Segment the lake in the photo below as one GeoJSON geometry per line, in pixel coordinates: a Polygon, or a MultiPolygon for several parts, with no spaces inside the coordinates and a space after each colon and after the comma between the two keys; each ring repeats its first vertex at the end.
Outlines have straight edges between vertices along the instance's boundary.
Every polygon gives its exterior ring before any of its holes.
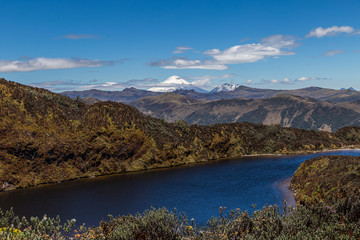
{"type": "Polygon", "coordinates": [[[197,223],[204,224],[212,216],[218,216],[218,210],[221,205],[230,209],[253,210],[253,204],[260,208],[267,204],[272,205],[276,204],[282,207],[284,195],[277,187],[278,183],[290,177],[302,162],[313,157],[323,155],[347,155],[360,156],[360,150],[341,150],[341,151],[318,153],[305,155],[273,157],[248,157],[210,162],[181,167],[99,177],[66,182],[57,184],[50,184],[28,189],[23,189],[0,193],[0,207],[4,210],[13,207],[16,214],[20,216],[42,216],[46,214],[51,217],[59,215],[62,220],[75,218],[78,224],[86,223],[87,226],[96,226],[102,219],[107,220],[108,213],[114,216],[140,212],[153,206],[157,208],[164,206],[170,210],[176,209],[180,212],[185,212],[189,219],[194,218],[197,223]]]}

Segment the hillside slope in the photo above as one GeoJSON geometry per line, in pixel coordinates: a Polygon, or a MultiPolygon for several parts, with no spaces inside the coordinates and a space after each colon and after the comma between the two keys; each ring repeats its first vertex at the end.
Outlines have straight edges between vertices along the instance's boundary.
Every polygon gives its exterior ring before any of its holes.
{"type": "Polygon", "coordinates": [[[308,160],[301,164],[301,166],[297,169],[292,178],[290,187],[296,191],[296,198],[298,202],[306,204],[312,204],[322,202],[330,204],[338,201],[338,200],[347,198],[354,199],[360,196],[360,157],[344,156],[323,156],[308,160]]]}
{"type": "Polygon", "coordinates": [[[136,107],[142,112],[171,122],[183,120],[191,124],[211,124],[220,123],[243,122],[261,123],[266,125],[279,124],[285,127],[293,127],[307,129],[312,129],[329,131],[333,131],[346,126],[360,126],[360,112],[356,111],[356,106],[360,107],[359,103],[332,103],[319,101],[314,99],[288,95],[277,95],[279,96],[263,99],[226,99],[214,101],[202,101],[193,99],[184,95],[171,94],[141,98],[129,104],[136,107]]]}
{"type": "Polygon", "coordinates": [[[134,101],[142,97],[151,96],[157,96],[163,94],[163,93],[154,92],[150,91],[142,90],[134,88],[127,88],[121,91],[106,91],[94,89],[82,91],[69,91],[63,92],[60,94],[70,97],[74,99],[77,97],[82,98],[94,98],[98,99],[102,101],[111,101],[127,103],[128,102],[134,101]]]}
{"type": "Polygon", "coordinates": [[[134,108],[130,106],[114,102],[99,102],[92,105],[87,105],[77,100],[73,100],[63,95],[52,93],[43,89],[35,88],[0,79],[0,189],[5,190],[36,185],[41,183],[54,182],[77,178],[171,166],[220,158],[241,156],[245,154],[266,153],[287,153],[297,151],[316,150],[353,144],[359,144],[360,128],[348,128],[340,130],[334,134],[293,129],[276,126],[266,126],[247,123],[221,124],[209,126],[201,126],[189,125],[182,121],[170,124],[158,119],[144,115],[134,108]]]}

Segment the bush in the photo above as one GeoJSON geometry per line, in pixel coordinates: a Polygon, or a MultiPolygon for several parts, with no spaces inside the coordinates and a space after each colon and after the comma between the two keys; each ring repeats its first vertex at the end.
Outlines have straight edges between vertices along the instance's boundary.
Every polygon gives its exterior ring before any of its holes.
{"type": "Polygon", "coordinates": [[[30,223],[25,219],[20,219],[14,215],[12,210],[4,212],[0,210],[0,239],[72,239],[123,240],[133,239],[141,240],[159,240],[185,239],[189,240],[236,239],[360,239],[360,198],[356,199],[343,199],[332,205],[319,204],[311,206],[298,206],[294,208],[285,208],[281,211],[278,206],[266,206],[259,210],[255,210],[250,216],[247,211],[243,212],[239,209],[228,211],[220,206],[219,216],[211,218],[205,226],[198,227],[193,221],[189,222],[184,214],[179,214],[175,211],[171,212],[164,208],[157,209],[152,208],[141,214],[114,217],[110,216],[109,221],[102,221],[99,227],[86,229],[84,226],[74,229],[75,219],[61,226],[59,218],[31,218],[30,223]]]}
{"type": "Polygon", "coordinates": [[[29,222],[25,217],[21,218],[15,215],[12,209],[4,212],[0,208],[0,239],[27,239],[37,240],[44,239],[56,239],[60,240],[69,238],[75,226],[75,219],[69,220],[64,224],[60,224],[60,219],[58,216],[55,218],[49,218],[45,215],[41,220],[37,217],[31,217],[29,222]]]}

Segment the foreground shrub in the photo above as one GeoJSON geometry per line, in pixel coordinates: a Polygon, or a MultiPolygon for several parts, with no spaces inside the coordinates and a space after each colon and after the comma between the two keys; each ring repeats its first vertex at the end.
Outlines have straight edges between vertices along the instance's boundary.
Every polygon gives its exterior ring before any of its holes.
{"type": "Polygon", "coordinates": [[[60,217],[52,218],[48,218],[46,215],[41,219],[37,217],[31,217],[29,221],[24,217],[20,219],[19,217],[15,215],[12,209],[4,212],[0,208],[0,239],[18,240],[23,239],[32,240],[55,239],[59,240],[64,239],[69,239],[71,235],[75,225],[75,219],[69,220],[64,224],[60,224],[60,217]]]}
{"type": "Polygon", "coordinates": [[[158,209],[152,208],[147,210],[142,214],[123,216],[116,218],[110,216],[110,220],[107,222],[102,221],[100,224],[100,228],[106,240],[107,239],[153,239],[166,240],[179,239],[188,235],[190,229],[188,223],[186,216],[182,214],[178,214],[176,212],[170,212],[164,208],[158,209]]]}
{"type": "Polygon", "coordinates": [[[292,208],[285,208],[281,211],[278,206],[265,206],[260,210],[256,210],[251,214],[244,212],[239,209],[228,211],[221,206],[219,216],[211,218],[206,225],[200,227],[187,219],[185,215],[175,212],[170,212],[164,208],[147,210],[141,214],[114,217],[110,216],[109,221],[102,221],[99,227],[92,228],[74,227],[75,220],[71,220],[61,226],[59,218],[32,218],[28,222],[24,217],[20,220],[11,210],[6,212],[0,211],[0,239],[72,239],[125,240],[175,240],[179,239],[190,240],[245,239],[344,239],[360,239],[360,198],[355,199],[343,199],[332,205],[326,205],[322,203],[313,206],[309,205],[292,208]]]}

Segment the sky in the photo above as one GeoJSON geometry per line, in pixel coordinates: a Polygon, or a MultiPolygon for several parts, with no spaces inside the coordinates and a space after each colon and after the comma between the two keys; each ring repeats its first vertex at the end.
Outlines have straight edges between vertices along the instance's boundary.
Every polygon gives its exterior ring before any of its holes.
{"type": "Polygon", "coordinates": [[[147,89],[160,85],[164,80],[173,75],[177,75],[198,87],[208,90],[227,82],[258,88],[285,89],[295,89],[314,86],[338,89],[352,87],[360,91],[360,0],[318,0],[314,1],[278,0],[171,0],[161,1],[129,0],[125,1],[93,0],[82,1],[66,0],[0,0],[0,77],[20,83],[48,89],[57,92],[72,90],[85,90],[94,88],[105,90],[121,90],[128,87],[147,89]]]}

